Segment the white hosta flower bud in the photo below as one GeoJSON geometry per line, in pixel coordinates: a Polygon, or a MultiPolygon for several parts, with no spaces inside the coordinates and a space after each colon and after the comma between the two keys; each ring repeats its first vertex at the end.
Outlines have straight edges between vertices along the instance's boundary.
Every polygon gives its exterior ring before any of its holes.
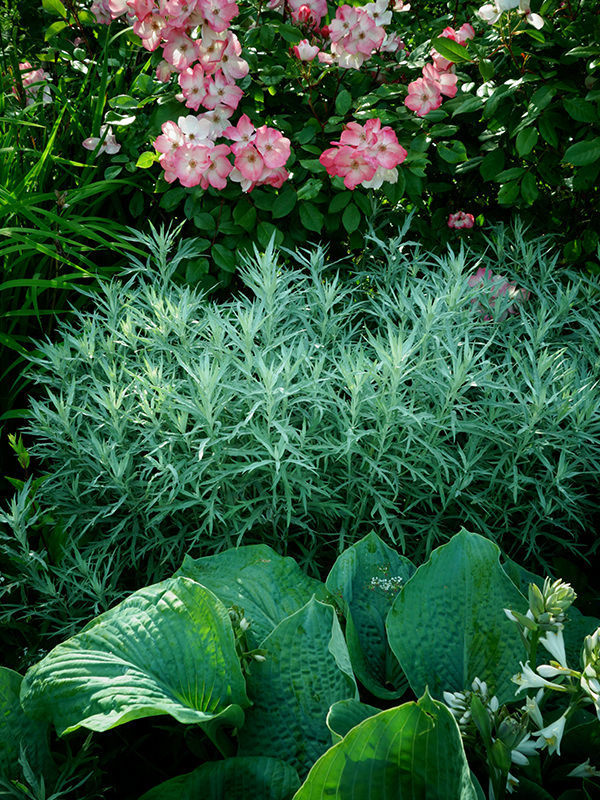
{"type": "Polygon", "coordinates": [[[540,642],[555,658],[560,665],[566,669],[567,665],[564,640],[562,630],[556,631],[547,631],[545,635],[540,638],[540,642]]]}

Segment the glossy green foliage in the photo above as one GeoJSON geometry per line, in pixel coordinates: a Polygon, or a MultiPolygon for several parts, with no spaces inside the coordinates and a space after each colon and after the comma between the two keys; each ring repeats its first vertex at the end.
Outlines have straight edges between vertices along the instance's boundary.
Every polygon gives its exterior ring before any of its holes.
{"type": "Polygon", "coordinates": [[[266,545],[248,545],[195,560],[187,556],[176,575],[191,578],[209,589],[228,607],[237,607],[250,624],[245,634],[251,647],[260,647],[262,642],[280,622],[303,606],[314,596],[319,600],[326,600],[329,595],[321,582],[307,576],[292,558],[283,557],[266,545]]]}
{"type": "Polygon", "coordinates": [[[304,784],[296,794],[293,800],[321,800],[326,797],[335,800],[369,800],[375,796],[383,800],[403,800],[414,797],[426,797],[430,800],[474,800],[477,796],[470,777],[468,765],[457,725],[447,708],[426,694],[417,703],[413,702],[379,713],[358,724],[344,738],[317,761],[304,784]]]}
{"type": "Polygon", "coordinates": [[[60,735],[83,726],[96,731],[104,731],[131,720],[167,713],[182,723],[202,725],[216,719],[235,726],[243,723],[243,708],[249,704],[227,610],[210,591],[187,578],[175,578],[139,591],[89,624],[81,633],[57,647],[25,675],[20,698],[27,714],[39,719],[52,720],[60,735]]]}
{"type": "Polygon", "coordinates": [[[144,795],[139,800],[224,800],[248,800],[251,796],[263,800],[288,800],[301,783],[293,767],[284,761],[262,756],[242,756],[231,758],[218,762],[207,762],[190,774],[177,777],[155,787],[144,795]]]}
{"type": "Polygon", "coordinates": [[[4,667],[0,667],[0,777],[14,778],[19,775],[19,762],[22,749],[29,765],[40,774],[48,775],[54,771],[48,740],[49,727],[47,722],[34,720],[24,714],[20,701],[22,678],[18,673],[4,667]]]}
{"type": "Polygon", "coordinates": [[[511,681],[521,647],[520,637],[515,625],[506,618],[503,608],[521,608],[527,603],[499,564],[499,547],[478,535],[463,530],[448,543],[434,551],[429,561],[420,567],[395,601],[386,621],[391,647],[403,668],[414,692],[420,694],[427,686],[434,697],[441,697],[444,690],[461,691],[477,677],[486,682],[502,704],[514,698],[515,687],[511,681]]]}
{"type": "Polygon", "coordinates": [[[414,565],[382,541],[375,533],[371,533],[339,556],[326,581],[327,587],[340,606],[346,618],[346,638],[355,673],[364,686],[378,698],[399,698],[407,688],[406,678],[388,644],[385,623],[386,617],[399,591],[415,571],[414,565]]]}
{"type": "Polygon", "coordinates": [[[331,705],[340,700],[357,697],[358,693],[345,640],[333,607],[313,599],[301,609],[283,620],[261,644],[265,660],[252,665],[247,680],[252,706],[247,712],[245,723],[239,734],[240,755],[257,755],[262,754],[284,759],[292,763],[302,777],[306,774],[314,762],[330,746],[331,738],[326,722],[326,713],[331,705]]]}

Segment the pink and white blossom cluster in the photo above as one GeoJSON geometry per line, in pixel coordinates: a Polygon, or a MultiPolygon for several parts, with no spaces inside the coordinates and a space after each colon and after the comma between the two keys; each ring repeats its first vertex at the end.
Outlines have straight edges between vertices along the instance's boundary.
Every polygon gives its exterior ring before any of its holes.
{"type": "MultiPolygon", "coordinates": [[[[36,101],[40,89],[42,89],[42,100],[43,104],[49,104],[52,100],[51,95],[47,83],[52,77],[41,68],[34,70],[32,66],[29,62],[23,62],[19,64],[19,68],[21,75],[21,81],[24,89],[27,107],[31,105],[36,101]]],[[[17,95],[17,87],[13,85],[12,94],[17,95]]]]}
{"type": "Polygon", "coordinates": [[[458,229],[468,229],[473,227],[475,221],[473,215],[459,210],[458,212],[449,214],[448,221],[448,227],[458,229]]]}
{"type": "MultiPolygon", "coordinates": [[[[345,4],[338,7],[334,19],[326,26],[318,27],[327,12],[326,3],[320,0],[287,0],[287,5],[292,9],[291,16],[294,21],[312,28],[312,33],[320,40],[318,44],[305,39],[293,48],[294,55],[302,61],[312,61],[316,56],[321,63],[338,66],[344,69],[359,69],[375,52],[388,52],[392,53],[404,48],[404,44],[396,34],[387,34],[385,28],[392,20],[392,12],[389,8],[388,0],[380,0],[361,6],[352,6],[345,4]],[[329,51],[320,48],[328,44],[329,51]]],[[[283,3],[272,6],[278,10],[283,10],[283,3]]]]}
{"type": "Polygon", "coordinates": [[[346,188],[353,190],[359,184],[368,188],[379,188],[384,181],[396,183],[398,175],[396,167],[407,157],[407,151],[399,144],[395,133],[389,126],[382,127],[379,117],[366,121],[364,126],[352,121],[346,125],[338,142],[330,142],[335,146],[323,152],[319,159],[330,175],[343,177],[346,188]]]}
{"type": "Polygon", "coordinates": [[[194,187],[224,189],[228,179],[240,183],[243,192],[249,192],[257,186],[266,184],[279,188],[289,176],[284,166],[290,155],[290,141],[278,131],[264,125],[256,129],[247,116],[243,114],[236,126],[224,126],[222,121],[216,121],[209,113],[178,118],[177,124],[172,121],[165,122],[162,126],[162,133],[154,142],[155,149],[161,154],[159,160],[165,172],[165,178],[169,183],[178,179],[183,186],[194,187]],[[228,138],[234,144],[216,143],[216,139],[221,136],[228,138]]]}
{"type": "MultiPolygon", "coordinates": [[[[433,47],[430,52],[432,63],[424,65],[422,73],[422,77],[410,83],[408,87],[408,94],[404,101],[406,106],[420,116],[424,116],[441,105],[443,95],[451,98],[455,96],[457,91],[457,79],[454,64],[439,54],[433,47]]],[[[458,31],[448,26],[439,36],[449,38],[463,46],[467,40],[473,38],[476,33],[470,24],[464,23],[458,31]]]]}
{"type": "Polygon", "coordinates": [[[491,25],[496,23],[505,11],[515,10],[524,15],[528,23],[538,30],[542,28],[544,24],[543,18],[539,14],[531,12],[530,0],[494,0],[494,2],[485,4],[476,12],[479,18],[491,25]]]}

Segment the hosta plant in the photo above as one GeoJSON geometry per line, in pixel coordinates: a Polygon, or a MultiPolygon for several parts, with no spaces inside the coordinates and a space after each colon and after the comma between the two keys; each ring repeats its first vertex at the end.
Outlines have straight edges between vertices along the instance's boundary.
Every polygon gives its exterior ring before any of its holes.
{"type": "MultiPolygon", "coordinates": [[[[566,583],[533,580],[528,602],[518,587],[530,577],[512,561],[500,563],[500,551],[493,542],[462,530],[418,568],[389,548],[373,532],[342,554],[324,583],[306,576],[292,559],[280,556],[266,545],[249,545],[200,559],[187,558],[174,577],[134,593],[57,647],[24,675],[19,705],[9,697],[9,714],[23,721],[40,737],[51,721],[61,736],[82,727],[100,733],[137,719],[167,714],[180,723],[197,727],[213,744],[220,758],[205,761],[194,772],[172,778],[144,794],[144,798],[226,797],[236,800],[252,793],[275,800],[373,797],[400,798],[411,793],[440,799],[502,798],[508,786],[524,793],[535,782],[542,798],[545,792],[577,787],[578,778],[594,774],[583,758],[593,757],[600,708],[597,694],[600,620],[580,616],[570,605],[575,595],[566,583]],[[556,771],[561,742],[579,735],[579,750],[574,764],[568,756],[556,771]],[[540,643],[561,662],[537,666],[531,642],[540,643]],[[573,647],[585,636],[580,672],[567,665],[573,647]],[[368,704],[362,701],[355,674],[361,674],[361,686],[370,691],[368,704]],[[523,703],[515,692],[542,688],[523,703]],[[382,711],[393,697],[405,701],[382,711]]],[[[25,723],[1,735],[25,734],[25,723]]]]}

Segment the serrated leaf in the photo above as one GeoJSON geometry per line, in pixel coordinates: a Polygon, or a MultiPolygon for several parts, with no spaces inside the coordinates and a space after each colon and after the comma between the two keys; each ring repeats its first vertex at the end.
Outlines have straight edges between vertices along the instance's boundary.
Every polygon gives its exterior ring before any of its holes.
{"type": "Polygon", "coordinates": [[[581,99],[565,98],[563,101],[563,106],[571,118],[577,121],[587,123],[595,122],[598,120],[598,116],[595,105],[581,99]]]}
{"type": "Polygon", "coordinates": [[[334,195],[329,205],[328,213],[337,213],[345,208],[352,199],[352,191],[344,191],[334,195]]]}
{"type": "Polygon", "coordinates": [[[0,775],[9,778],[17,778],[19,771],[19,758],[21,747],[25,749],[28,762],[37,773],[45,773],[47,778],[54,770],[48,742],[49,736],[49,723],[33,720],[26,716],[19,700],[22,681],[21,675],[5,667],[0,667],[0,775]]]}
{"type": "Polygon", "coordinates": [[[148,151],[141,153],[136,162],[136,167],[144,169],[150,168],[158,159],[158,157],[156,153],[148,151]]]}
{"type": "Polygon", "coordinates": [[[281,218],[287,216],[292,211],[296,204],[297,200],[297,195],[295,190],[291,187],[287,187],[284,191],[279,194],[275,199],[272,208],[272,214],[273,218],[281,218]]]}
{"type": "Polygon", "coordinates": [[[403,668],[414,691],[419,695],[427,686],[434,697],[441,697],[443,691],[463,691],[477,677],[486,682],[492,694],[496,694],[501,704],[514,698],[515,687],[511,680],[523,648],[517,628],[508,619],[502,609],[527,607],[527,602],[508,577],[499,564],[500,549],[492,541],[462,529],[448,544],[438,547],[427,562],[420,567],[397,597],[387,619],[387,631],[391,647],[403,668]]]}
{"type": "Polygon", "coordinates": [[[282,244],[284,240],[284,234],[270,222],[261,222],[257,227],[257,238],[262,247],[268,247],[272,239],[277,247],[282,244]]]}
{"type": "Polygon", "coordinates": [[[58,34],[67,27],[68,27],[68,23],[62,20],[60,20],[51,24],[46,30],[44,36],[44,40],[48,41],[58,34]]]}
{"type": "Polygon", "coordinates": [[[176,575],[191,578],[211,590],[225,606],[240,606],[251,625],[246,634],[250,645],[255,648],[287,617],[300,609],[314,596],[321,600],[327,600],[328,593],[324,584],[306,575],[292,558],[281,556],[268,546],[263,544],[243,546],[214,555],[196,559],[187,556],[176,575]]]}
{"type": "Polygon", "coordinates": [[[437,151],[440,158],[450,164],[456,164],[467,161],[468,158],[465,146],[461,141],[455,141],[448,145],[440,142],[437,146],[437,151]]]}
{"type": "Polygon", "coordinates": [[[527,204],[530,205],[534,203],[539,194],[539,190],[537,187],[534,175],[530,171],[523,176],[521,183],[521,195],[527,204]]]}
{"type": "Polygon", "coordinates": [[[266,654],[264,663],[253,663],[247,678],[248,692],[253,704],[239,733],[239,755],[266,755],[282,759],[292,764],[301,776],[305,775],[314,762],[329,747],[331,740],[326,718],[329,707],[338,700],[357,698],[357,691],[344,638],[333,606],[322,603],[313,598],[301,609],[283,620],[260,645],[266,654]]]}
{"type": "Polygon", "coordinates": [[[403,800],[407,798],[426,798],[432,800],[476,800],[476,795],[457,724],[447,707],[425,695],[417,702],[407,703],[372,716],[352,729],[343,740],[328,750],[316,763],[293,800],[322,800],[327,797],[336,800],[403,800]]]}
{"type": "Polygon", "coordinates": [[[342,89],[338,94],[336,98],[335,105],[335,109],[337,114],[341,116],[345,116],[351,108],[352,104],[352,95],[346,89],[342,89]]]}
{"type": "Polygon", "coordinates": [[[527,127],[519,132],[516,138],[516,146],[517,154],[522,157],[529,154],[533,149],[538,140],[539,134],[537,129],[532,127],[527,127]]]}
{"type": "Polygon", "coordinates": [[[484,158],[479,167],[479,171],[483,179],[487,181],[494,180],[499,173],[503,170],[505,161],[504,153],[502,149],[497,149],[488,153],[484,158]]]}
{"type": "Polygon", "coordinates": [[[493,62],[488,59],[482,59],[478,65],[479,71],[484,81],[486,82],[492,79],[494,75],[495,71],[493,62]]]}
{"type": "Polygon", "coordinates": [[[391,650],[387,638],[385,622],[388,613],[402,585],[409,580],[416,569],[411,562],[391,548],[372,532],[339,556],[327,577],[326,586],[341,607],[346,617],[346,640],[355,673],[364,686],[375,696],[383,698],[398,698],[406,691],[407,683],[401,668],[391,650]]]}
{"type": "Polygon", "coordinates": [[[53,720],[59,735],[84,727],[96,731],[105,731],[131,720],[167,713],[183,724],[202,724],[218,718],[228,720],[237,726],[243,722],[242,708],[249,704],[227,609],[208,589],[187,578],[179,577],[144,588],[95,619],[78,634],[58,646],[27,672],[22,684],[21,701],[25,712],[34,719],[53,720]]]}
{"type": "Polygon", "coordinates": [[[301,222],[306,229],[312,231],[319,233],[323,227],[324,221],[324,216],[320,210],[313,204],[309,202],[302,202],[299,207],[299,213],[301,222]]]}
{"type": "Polygon", "coordinates": [[[461,114],[470,113],[483,107],[483,101],[480,97],[472,95],[474,96],[468,96],[453,109],[452,116],[453,117],[461,114]]]}
{"type": "Polygon", "coordinates": [[[51,14],[59,16],[66,20],[68,15],[65,7],[60,0],[42,0],[42,6],[44,10],[51,14]]]}
{"type": "Polygon", "coordinates": [[[567,149],[563,158],[563,162],[570,163],[576,166],[586,166],[596,162],[600,157],[600,138],[583,141],[572,145],[567,149]]]}
{"type": "Polygon", "coordinates": [[[550,86],[546,85],[539,88],[533,95],[529,104],[528,110],[528,114],[535,116],[548,106],[556,93],[556,89],[550,86]]]}
{"type": "Polygon", "coordinates": [[[237,265],[236,253],[232,250],[221,244],[214,244],[211,250],[211,257],[217,266],[227,272],[235,272],[237,265]]]}
{"type": "Polygon", "coordinates": [[[245,197],[234,206],[233,213],[233,218],[235,222],[247,231],[252,231],[256,224],[257,214],[255,209],[245,197]]]}
{"type": "Polygon", "coordinates": [[[523,176],[526,171],[526,167],[513,167],[508,169],[504,170],[496,175],[495,180],[498,182],[506,182],[510,181],[515,180],[523,176]]]}
{"type": "Polygon", "coordinates": [[[344,210],[342,217],[342,223],[345,229],[349,233],[354,232],[359,227],[361,219],[361,213],[354,203],[350,203],[344,210]]]}
{"type": "Polygon", "coordinates": [[[139,800],[225,800],[248,800],[248,798],[260,798],[260,800],[287,800],[298,787],[300,783],[297,773],[292,766],[280,760],[261,756],[248,757],[231,757],[222,761],[205,763],[191,773],[171,779],[145,793],[139,800]]]}
{"type": "Polygon", "coordinates": [[[454,63],[463,63],[473,61],[466,48],[466,47],[446,37],[438,37],[432,41],[432,45],[441,56],[454,63]]]}

